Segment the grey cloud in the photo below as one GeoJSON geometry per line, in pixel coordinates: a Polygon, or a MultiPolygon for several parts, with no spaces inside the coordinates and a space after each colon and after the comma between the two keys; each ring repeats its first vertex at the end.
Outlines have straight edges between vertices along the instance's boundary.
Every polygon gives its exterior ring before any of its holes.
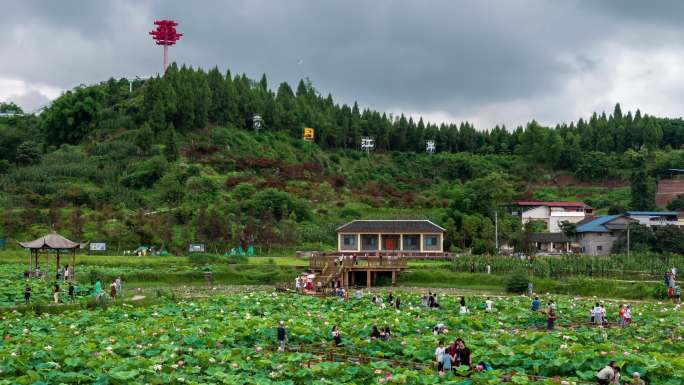
{"type": "MultiPolygon", "coordinates": [[[[511,1],[476,0],[462,1],[437,0],[428,2],[376,0],[332,2],[308,0],[272,1],[260,0],[212,1],[103,1],[70,0],[55,2],[22,1],[8,3],[9,12],[0,13],[0,57],[11,59],[0,61],[0,76],[64,88],[121,76],[148,75],[161,70],[161,51],[147,35],[155,18],[177,19],[184,37],[171,51],[172,60],[194,66],[226,68],[256,77],[266,72],[273,88],[281,81],[293,82],[308,76],[322,93],[331,92],[338,101],[350,103],[357,100],[363,105],[382,110],[399,108],[415,112],[443,111],[454,116],[473,116],[474,111],[492,111],[492,106],[529,102],[530,117],[543,116],[557,121],[569,119],[566,111],[548,111],[558,105],[543,102],[565,91],[570,81],[598,69],[612,52],[606,46],[617,45],[682,49],[675,39],[682,27],[669,21],[678,18],[678,1],[660,2],[657,7],[642,6],[640,1],[628,2],[515,0],[511,1]]],[[[478,121],[508,123],[503,116],[478,116],[478,121]]]]}
{"type": "Polygon", "coordinates": [[[35,112],[41,108],[45,106],[50,102],[49,98],[38,90],[28,90],[27,92],[20,94],[14,94],[9,96],[7,100],[16,104],[20,106],[27,112],[35,112]]]}

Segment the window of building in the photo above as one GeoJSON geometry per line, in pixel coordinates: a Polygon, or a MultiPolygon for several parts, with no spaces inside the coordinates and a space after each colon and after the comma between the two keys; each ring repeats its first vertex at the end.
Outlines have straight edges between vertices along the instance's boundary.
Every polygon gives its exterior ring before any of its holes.
{"type": "Polygon", "coordinates": [[[603,246],[600,245],[596,247],[597,252],[598,251],[602,251],[603,250],[603,246]]]}
{"type": "Polygon", "coordinates": [[[440,246],[439,244],[440,240],[440,237],[436,235],[425,235],[424,238],[424,249],[431,250],[439,250],[440,246]]]}
{"type": "Polygon", "coordinates": [[[403,250],[408,250],[406,251],[415,250],[419,250],[420,248],[420,235],[403,235],[403,250]]]}
{"type": "Polygon", "coordinates": [[[378,250],[378,236],[375,234],[364,234],[360,237],[362,237],[362,250],[378,250]]]}
{"type": "Polygon", "coordinates": [[[344,235],[343,238],[343,244],[346,246],[356,246],[357,235],[344,235]]]}

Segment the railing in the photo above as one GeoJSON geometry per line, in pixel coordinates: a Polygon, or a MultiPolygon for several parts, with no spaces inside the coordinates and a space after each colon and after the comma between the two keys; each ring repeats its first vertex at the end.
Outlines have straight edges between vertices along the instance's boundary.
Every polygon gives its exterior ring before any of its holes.
{"type": "Polygon", "coordinates": [[[327,275],[327,267],[334,266],[338,267],[337,272],[338,274],[342,272],[342,268],[365,267],[405,268],[407,265],[407,259],[403,257],[377,255],[379,256],[358,256],[354,258],[350,256],[314,256],[310,258],[310,268],[316,270],[322,270],[322,275],[327,275]]]}
{"type": "Polygon", "coordinates": [[[390,251],[384,250],[382,251],[363,251],[359,252],[353,251],[336,251],[332,252],[300,251],[297,252],[297,257],[301,258],[328,257],[351,256],[364,257],[362,258],[377,256],[392,256],[413,259],[440,260],[450,260],[458,257],[462,254],[447,252],[430,252],[408,251],[390,251]]]}

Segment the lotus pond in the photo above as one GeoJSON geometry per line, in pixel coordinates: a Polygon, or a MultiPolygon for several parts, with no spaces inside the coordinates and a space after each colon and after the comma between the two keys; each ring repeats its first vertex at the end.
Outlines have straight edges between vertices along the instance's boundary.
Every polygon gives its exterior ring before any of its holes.
{"type": "MultiPolygon", "coordinates": [[[[440,296],[441,309],[429,309],[419,306],[419,294],[394,293],[402,298],[402,310],[372,305],[368,294],[361,300],[324,299],[288,294],[254,291],[244,293],[175,301],[160,299],[158,304],[139,308],[126,304],[98,310],[72,310],[61,314],[5,313],[0,321],[0,384],[326,384],[368,384],[389,383],[426,384],[499,384],[504,376],[513,374],[511,381],[518,384],[533,383],[550,384],[594,379],[596,371],[613,359],[623,368],[623,376],[638,370],[650,384],[684,384],[684,351],[682,311],[667,303],[632,303],[633,325],[626,328],[604,328],[584,326],[593,301],[567,297],[556,297],[559,318],[557,330],[548,332],[538,327],[544,323],[544,315],[528,311],[530,299],[523,297],[494,297],[495,305],[492,314],[479,309],[480,297],[467,298],[472,313],[460,316],[456,296],[440,296]],[[439,376],[432,365],[434,350],[438,340],[451,341],[458,337],[463,338],[471,350],[474,362],[485,361],[493,367],[493,372],[472,373],[464,367],[456,373],[439,376]],[[276,324],[285,321],[289,337],[287,353],[276,352],[276,324]],[[368,340],[373,325],[392,328],[392,337],[389,341],[368,340]],[[332,325],[338,325],[343,335],[343,347],[334,349],[329,338],[332,325]],[[445,323],[449,332],[436,336],[431,333],[437,323],[445,323]],[[543,376],[549,379],[532,378],[527,375],[543,376]]],[[[618,302],[605,302],[609,316],[617,314],[618,302]]]]}

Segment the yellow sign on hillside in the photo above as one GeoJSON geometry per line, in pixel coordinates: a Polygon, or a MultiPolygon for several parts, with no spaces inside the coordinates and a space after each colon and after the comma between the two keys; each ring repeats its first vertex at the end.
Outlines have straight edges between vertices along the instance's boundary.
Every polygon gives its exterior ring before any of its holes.
{"type": "Polygon", "coordinates": [[[303,139],[309,141],[314,141],[314,134],[315,132],[314,128],[310,128],[306,127],[304,130],[303,139]]]}

